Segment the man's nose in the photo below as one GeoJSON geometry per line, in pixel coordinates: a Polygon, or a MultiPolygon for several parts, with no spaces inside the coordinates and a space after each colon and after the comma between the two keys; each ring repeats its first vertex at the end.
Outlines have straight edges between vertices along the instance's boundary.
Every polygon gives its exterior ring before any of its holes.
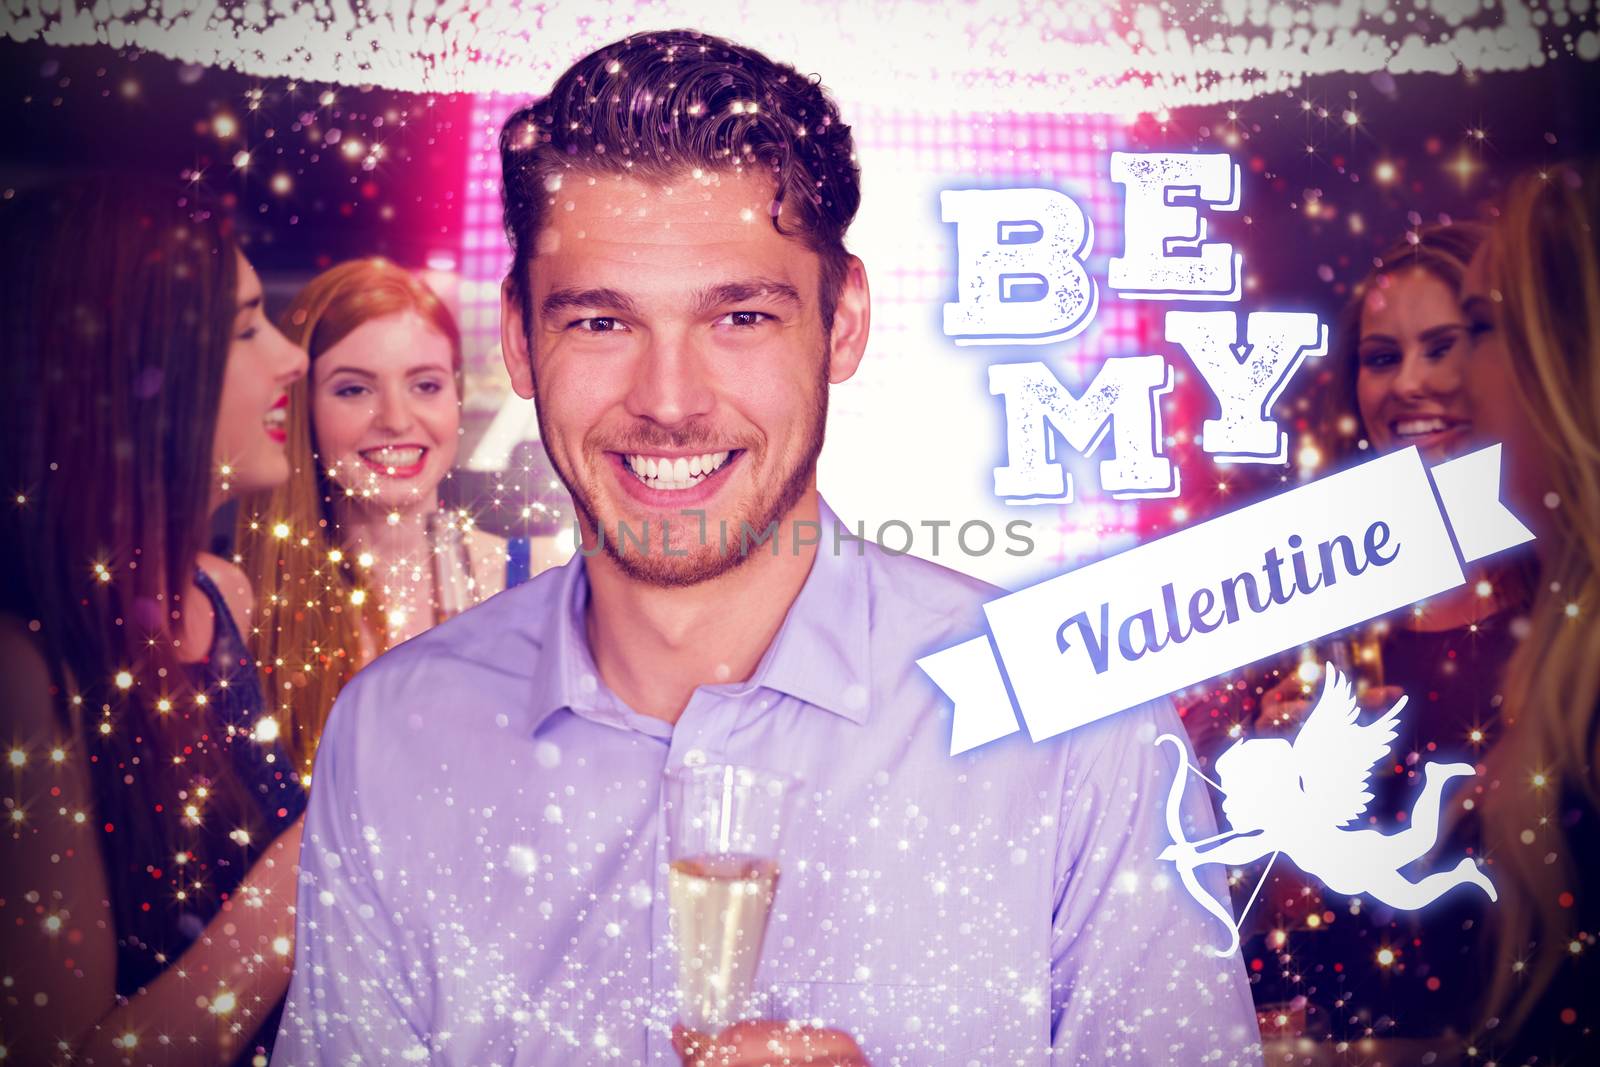
{"type": "Polygon", "coordinates": [[[685,335],[658,335],[653,336],[636,363],[625,407],[631,415],[671,426],[710,411],[714,400],[709,371],[703,356],[685,335]]]}

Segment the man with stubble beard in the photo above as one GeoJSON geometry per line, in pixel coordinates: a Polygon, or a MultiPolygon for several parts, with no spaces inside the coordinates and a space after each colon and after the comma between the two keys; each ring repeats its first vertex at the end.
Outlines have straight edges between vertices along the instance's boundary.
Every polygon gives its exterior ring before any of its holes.
{"type": "MultiPolygon", "coordinates": [[[[851,378],[865,352],[871,310],[865,268],[842,243],[861,196],[850,131],[817,82],[748,48],[698,33],[668,32],[630,37],[577,61],[544,98],[511,116],[501,135],[506,224],[515,259],[503,291],[503,347],[516,392],[537,400],[542,441],[575,503],[584,547],[571,561],[428,632],[367,667],[339,699],[319,752],[304,847],[296,973],[274,1063],[729,1064],[1256,1063],[1259,1039],[1241,959],[1213,959],[1211,919],[1158,869],[1168,768],[1153,739],[1182,730],[1165,700],[1030,746],[1022,735],[949,757],[950,707],[915,659],[981,632],[981,604],[998,591],[950,570],[846,537],[815,486],[830,388],[851,378]],[[782,844],[779,881],[757,982],[802,1021],[749,1020],[711,1037],[674,1030],[676,962],[668,927],[662,774],[707,761],[781,771],[803,781],[782,844]]],[[[1198,792],[1187,796],[1192,838],[1215,829],[1198,792]]]]}

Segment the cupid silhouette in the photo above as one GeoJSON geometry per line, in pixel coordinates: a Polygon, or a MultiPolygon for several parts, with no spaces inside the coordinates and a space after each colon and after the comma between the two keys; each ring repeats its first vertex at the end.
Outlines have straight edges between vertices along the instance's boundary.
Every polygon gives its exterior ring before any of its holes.
{"type": "Polygon", "coordinates": [[[1165,819],[1174,841],[1158,857],[1174,861],[1182,884],[1196,900],[1230,929],[1228,947],[1212,952],[1222,958],[1239,949],[1239,928],[1223,904],[1206,892],[1193,872],[1204,864],[1244,865],[1270,855],[1269,863],[1238,920],[1242,923],[1279,854],[1287,854],[1296,865],[1341,895],[1365,894],[1401,911],[1421,908],[1457,885],[1472,883],[1496,901],[1496,890],[1471,857],[1464,857],[1451,869],[1430,874],[1413,883],[1399,870],[1427,854],[1437,842],[1444,786],[1449,779],[1476,774],[1470,763],[1425,763],[1424,785],[1405,828],[1393,833],[1343,827],[1362,816],[1374,796],[1367,787],[1374,767],[1388,757],[1406,697],[1370,724],[1360,725],[1356,699],[1350,683],[1331,663],[1326,666],[1322,693],[1294,739],[1248,739],[1233,744],[1216,762],[1223,811],[1230,828],[1204,841],[1186,841],[1179,818],[1180,798],[1190,766],[1183,741],[1171,734],[1161,734],[1156,743],[1170,742],[1179,754],[1178,772],[1168,799],[1165,819]]]}

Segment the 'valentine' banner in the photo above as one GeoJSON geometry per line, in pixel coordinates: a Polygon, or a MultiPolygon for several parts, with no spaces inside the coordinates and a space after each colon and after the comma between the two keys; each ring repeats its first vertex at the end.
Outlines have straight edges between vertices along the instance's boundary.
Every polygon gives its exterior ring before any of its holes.
{"type": "Polygon", "coordinates": [[[986,603],[989,633],[917,661],[954,702],[952,755],[1017,731],[1017,711],[1036,742],[1462,585],[1465,564],[1533,539],[1533,535],[1500,501],[1500,445],[1493,445],[1429,468],[1413,446],[986,603]]]}

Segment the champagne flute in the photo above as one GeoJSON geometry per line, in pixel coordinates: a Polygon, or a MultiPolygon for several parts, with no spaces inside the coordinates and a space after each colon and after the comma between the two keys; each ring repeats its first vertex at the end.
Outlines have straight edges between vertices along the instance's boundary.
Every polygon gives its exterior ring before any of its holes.
{"type": "Polygon", "coordinates": [[[1369,691],[1384,685],[1382,650],[1383,624],[1379,622],[1300,646],[1297,663],[1263,696],[1262,709],[1253,728],[1259,732],[1274,735],[1297,730],[1312,707],[1325,681],[1325,665],[1329,663],[1350,681],[1358,699],[1364,698],[1369,691]]]}
{"type": "Polygon", "coordinates": [[[430,547],[434,589],[433,604],[435,625],[458,614],[474,603],[474,583],[464,532],[464,517],[457,511],[439,510],[428,515],[426,532],[430,547]]]}
{"type": "Polygon", "coordinates": [[[1370,688],[1383,686],[1382,630],[1373,624],[1339,635],[1302,646],[1299,653],[1299,664],[1293,674],[1300,684],[1311,687],[1323,678],[1325,664],[1329,663],[1350,681],[1359,697],[1370,688]]]}
{"type": "Polygon", "coordinates": [[[669,869],[668,894],[671,931],[678,958],[679,1023],[686,1029],[710,1036],[754,1011],[753,986],[779,875],[778,846],[787,808],[799,782],[789,776],[730,764],[704,764],[673,769],[665,777],[669,869]]]}

